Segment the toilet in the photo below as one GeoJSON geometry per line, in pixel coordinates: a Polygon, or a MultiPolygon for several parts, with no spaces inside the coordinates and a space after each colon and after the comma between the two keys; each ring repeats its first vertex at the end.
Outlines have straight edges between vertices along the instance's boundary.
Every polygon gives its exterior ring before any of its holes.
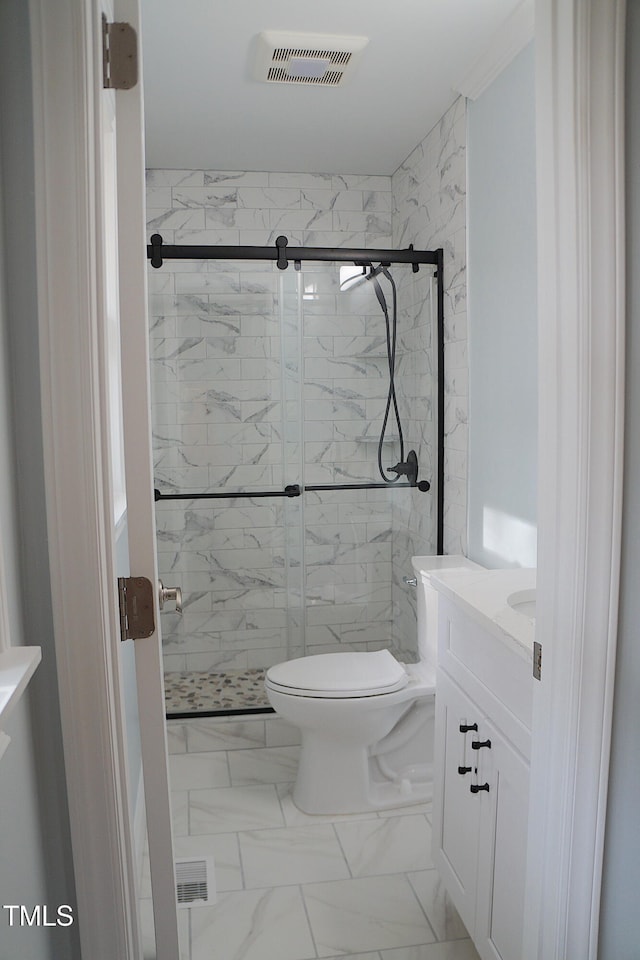
{"type": "Polygon", "coordinates": [[[298,809],[311,814],[350,814],[423,802],[432,798],[433,728],[435,705],[435,685],[437,622],[437,595],[430,578],[440,570],[478,566],[462,556],[412,557],[418,591],[417,620],[419,662],[412,664],[399,663],[387,649],[370,652],[342,652],[307,656],[280,663],[268,669],[265,680],[266,695],[277,714],[301,730],[301,752],[292,798],[298,809]]]}

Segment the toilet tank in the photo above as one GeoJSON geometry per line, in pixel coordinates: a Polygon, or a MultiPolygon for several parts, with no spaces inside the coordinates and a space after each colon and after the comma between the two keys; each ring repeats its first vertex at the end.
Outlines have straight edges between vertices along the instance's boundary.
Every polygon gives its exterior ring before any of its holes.
{"type": "Polygon", "coordinates": [[[432,586],[431,578],[440,571],[446,569],[483,569],[480,565],[461,555],[421,556],[413,557],[411,562],[416,576],[417,584],[417,639],[419,660],[435,667],[436,663],[437,637],[437,605],[438,591],[432,586]]]}

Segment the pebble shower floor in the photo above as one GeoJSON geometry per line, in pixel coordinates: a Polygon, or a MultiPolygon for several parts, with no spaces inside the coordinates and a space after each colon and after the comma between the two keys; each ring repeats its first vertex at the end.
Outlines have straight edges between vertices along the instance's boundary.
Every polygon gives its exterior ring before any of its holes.
{"type": "Polygon", "coordinates": [[[165,674],[165,701],[167,715],[213,711],[269,708],[269,703],[264,687],[265,669],[229,669],[222,672],[170,672],[165,674]]]}

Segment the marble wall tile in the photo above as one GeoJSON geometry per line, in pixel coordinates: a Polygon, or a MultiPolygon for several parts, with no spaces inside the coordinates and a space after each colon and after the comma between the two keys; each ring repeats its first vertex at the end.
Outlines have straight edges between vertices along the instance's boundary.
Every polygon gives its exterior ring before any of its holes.
{"type": "MultiPolygon", "coordinates": [[[[181,262],[151,273],[153,284],[150,325],[154,356],[154,440],[158,477],[169,489],[198,482],[238,489],[291,482],[291,466],[282,467],[282,416],[289,413],[280,403],[281,348],[285,350],[291,384],[297,378],[294,343],[281,342],[280,311],[287,323],[296,322],[297,296],[279,288],[284,278],[269,262],[181,262]]],[[[458,104],[392,178],[224,171],[148,171],[149,213],[157,228],[184,242],[265,244],[284,231],[292,244],[392,246],[399,235],[404,243],[444,231],[447,272],[455,279],[447,298],[449,347],[461,342],[464,332],[464,180],[460,186],[459,167],[464,158],[464,112],[458,104]]],[[[281,620],[223,622],[233,612],[259,610],[283,613],[284,581],[268,574],[285,561],[281,510],[257,503],[228,503],[205,518],[194,512],[172,521],[158,509],[159,545],[164,565],[174,573],[214,571],[217,584],[184,583],[190,606],[181,625],[167,623],[167,656],[175,663],[219,666],[281,656],[287,626],[281,620]],[[270,533],[271,554],[240,555],[247,549],[264,550],[270,533]],[[196,624],[198,609],[210,616],[196,624]]],[[[320,263],[305,267],[303,351],[306,359],[305,450],[306,482],[329,483],[377,479],[375,438],[384,410],[386,367],[383,317],[370,284],[339,295],[337,272],[320,263]],[[359,438],[369,435],[374,442],[363,444],[359,438]]],[[[359,548],[349,529],[362,515],[364,504],[332,493],[332,503],[307,502],[309,526],[330,524],[341,533],[324,544],[332,553],[323,558],[312,528],[309,539],[308,626],[333,626],[350,633],[347,642],[377,644],[390,628],[389,584],[401,582],[394,565],[405,560],[411,542],[423,546],[423,531],[431,521],[416,507],[396,510],[390,527],[391,505],[381,506],[384,530],[397,526],[403,549],[393,550],[393,535],[371,528],[359,548]],[[407,523],[416,525],[410,541],[407,523]],[[347,585],[363,588],[349,594],[347,585]]],[[[430,419],[430,406],[418,403],[430,388],[429,329],[423,318],[430,288],[422,273],[412,278],[406,273],[398,277],[403,335],[398,359],[404,385],[398,396],[411,429],[410,443],[428,466],[430,438],[419,418],[430,419]],[[422,375],[411,358],[419,353],[426,365],[422,375]]],[[[464,397],[464,356],[455,354],[450,390],[464,397]]],[[[463,450],[449,458],[460,481],[464,477],[463,450]]],[[[398,620],[403,630],[412,624],[396,601],[398,620]]],[[[462,407],[458,403],[451,415],[454,434],[462,407]]],[[[460,484],[452,506],[462,508],[460,484]]],[[[290,567],[293,593],[297,573],[290,567]]],[[[296,459],[295,443],[286,450],[296,459]]]]}
{"type": "MultiPolygon", "coordinates": [[[[394,245],[403,246],[413,242],[417,247],[444,248],[446,384],[447,408],[445,415],[445,553],[466,552],[466,486],[454,481],[449,469],[454,465],[458,480],[466,479],[468,368],[466,349],[466,286],[465,282],[466,236],[465,101],[460,97],[439,123],[413,151],[392,177],[394,245]]],[[[411,491],[412,505],[409,511],[401,503],[394,514],[393,527],[399,544],[394,556],[394,622],[399,628],[394,635],[401,646],[407,646],[407,634],[415,624],[415,595],[407,594],[401,580],[411,556],[434,551],[431,510],[425,509],[424,495],[411,491]]],[[[431,365],[428,361],[417,377],[410,366],[404,366],[397,389],[415,410],[415,398],[424,399],[428,390],[431,365]]],[[[429,404],[423,405],[421,422],[416,422],[419,458],[423,477],[434,480],[427,472],[434,461],[431,453],[435,440],[431,427],[429,404]]],[[[417,332],[422,326],[423,343],[429,345],[421,317],[427,313],[430,290],[424,280],[416,291],[416,308],[411,312],[417,332]]],[[[417,361],[425,357],[408,338],[403,341],[417,361]]]]}

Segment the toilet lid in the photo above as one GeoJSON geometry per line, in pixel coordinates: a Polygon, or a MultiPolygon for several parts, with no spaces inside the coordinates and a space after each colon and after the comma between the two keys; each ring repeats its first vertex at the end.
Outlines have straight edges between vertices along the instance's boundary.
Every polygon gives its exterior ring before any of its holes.
{"type": "Polygon", "coordinates": [[[269,668],[266,677],[268,683],[288,690],[292,694],[322,697],[352,697],[372,695],[399,690],[408,683],[408,675],[402,666],[388,650],[360,653],[344,652],[316,655],[294,659],[269,668]]]}

